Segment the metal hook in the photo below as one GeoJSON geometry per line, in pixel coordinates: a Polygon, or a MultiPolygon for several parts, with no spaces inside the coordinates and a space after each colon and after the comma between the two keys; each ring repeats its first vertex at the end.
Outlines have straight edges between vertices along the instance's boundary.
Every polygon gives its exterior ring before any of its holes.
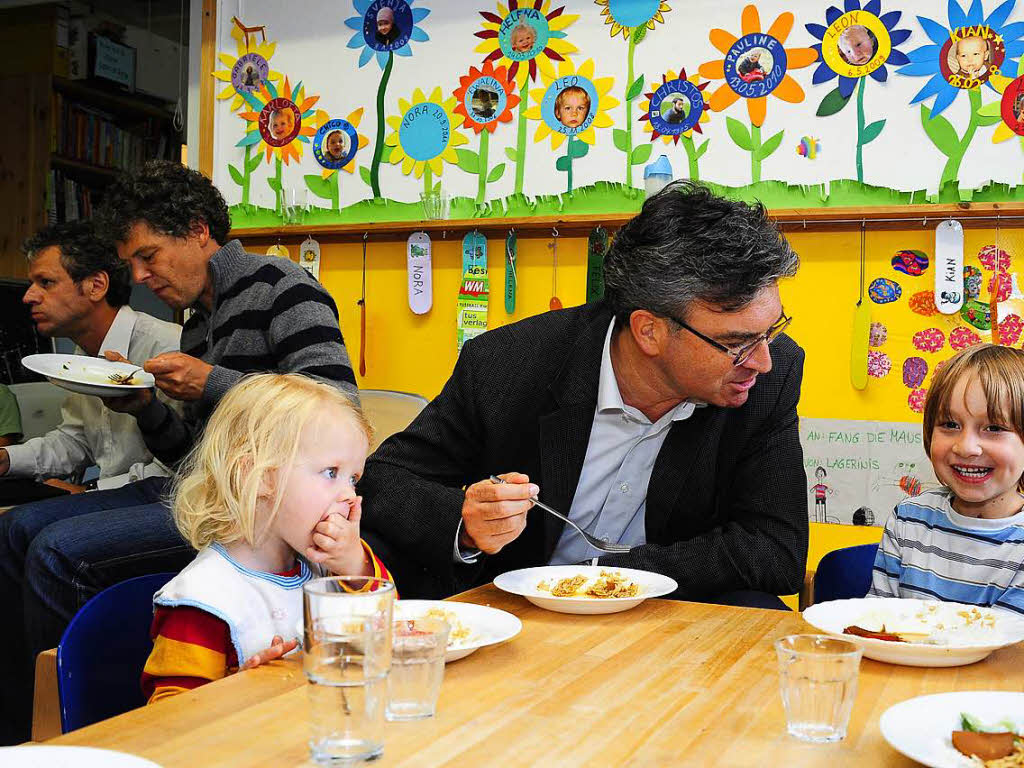
{"type": "Polygon", "coordinates": [[[557,238],[559,235],[557,228],[552,227],[552,234],[554,238],[557,238]]]}
{"type": "Polygon", "coordinates": [[[807,227],[807,222],[805,218],[802,223],[803,225],[803,229],[806,229],[807,227]]]}
{"type": "Polygon", "coordinates": [[[368,233],[364,231],[362,239],[364,242],[368,240],[368,233]]]}

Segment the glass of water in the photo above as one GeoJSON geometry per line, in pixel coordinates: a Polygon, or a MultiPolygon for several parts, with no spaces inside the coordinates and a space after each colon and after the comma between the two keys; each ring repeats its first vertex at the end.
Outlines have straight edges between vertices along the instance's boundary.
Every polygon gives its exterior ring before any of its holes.
{"type": "Polygon", "coordinates": [[[395,589],[392,582],[377,578],[357,576],[340,576],[311,580],[303,585],[304,613],[304,670],[308,681],[311,733],[310,744],[313,762],[326,766],[343,766],[378,757],[383,751],[384,712],[387,695],[387,680],[392,658],[392,630],[395,589]]]}
{"type": "Polygon", "coordinates": [[[854,642],[822,635],[787,635],[775,641],[779,665],[780,689],[786,716],[788,733],[800,740],[819,743],[840,741],[845,737],[855,697],[862,650],[854,642]]]}
{"type": "Polygon", "coordinates": [[[444,673],[445,661],[450,625],[443,620],[429,617],[413,619],[396,621],[393,630],[393,650],[391,671],[388,680],[388,703],[386,712],[388,720],[414,720],[434,716],[444,673]]]}

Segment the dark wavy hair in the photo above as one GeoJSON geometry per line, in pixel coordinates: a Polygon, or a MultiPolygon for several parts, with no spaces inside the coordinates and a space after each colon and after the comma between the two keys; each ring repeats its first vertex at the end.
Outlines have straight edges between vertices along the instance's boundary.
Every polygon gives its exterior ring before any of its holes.
{"type": "Polygon", "coordinates": [[[135,171],[121,175],[105,192],[103,203],[97,214],[98,225],[106,236],[117,242],[124,242],[133,226],[139,222],[147,223],[155,232],[180,238],[188,237],[198,224],[205,223],[209,228],[211,238],[220,245],[226,243],[231,224],[227,206],[221,194],[207,177],[177,162],[154,160],[146,163],[135,171]]]}
{"type": "Polygon", "coordinates": [[[58,247],[61,264],[76,285],[86,278],[101,272],[108,275],[107,303],[117,309],[128,303],[131,291],[131,276],[128,264],[120,259],[112,242],[99,236],[94,225],[86,221],[77,221],[49,226],[37,232],[23,243],[22,249],[30,264],[41,251],[50,247],[58,247]]]}
{"type": "Polygon", "coordinates": [[[620,325],[627,325],[632,312],[641,308],[663,316],[685,317],[691,301],[700,300],[726,311],[737,311],[751,302],[760,291],[784,277],[795,275],[800,259],[770,220],[763,205],[731,201],[716,195],[703,185],[684,180],[671,183],[645,202],[640,213],[624,225],[615,236],[604,263],[605,295],[620,325]]]}

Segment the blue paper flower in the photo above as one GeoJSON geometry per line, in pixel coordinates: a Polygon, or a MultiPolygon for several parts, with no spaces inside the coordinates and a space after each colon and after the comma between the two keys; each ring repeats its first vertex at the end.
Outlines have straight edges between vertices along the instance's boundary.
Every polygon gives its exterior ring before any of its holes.
{"type": "MultiPolygon", "coordinates": [[[[352,0],[357,15],[344,20],[345,25],[356,32],[347,43],[347,47],[354,49],[362,48],[358,64],[360,68],[375,57],[382,71],[387,63],[390,53],[408,57],[413,55],[409,41],[424,42],[429,41],[429,36],[417,24],[429,15],[430,9],[421,7],[417,8],[412,7],[417,0],[403,0],[411,16],[408,30],[401,30],[405,42],[398,46],[377,48],[371,46],[366,35],[367,13],[374,7],[384,7],[380,0],[352,0]]],[[[401,28],[402,12],[407,10],[403,8],[395,14],[401,28]]],[[[386,5],[394,9],[397,4],[393,0],[386,5]]]]}
{"type": "MultiPolygon", "coordinates": [[[[826,25],[809,23],[805,25],[808,32],[820,41],[824,40],[829,26],[846,13],[861,11],[877,18],[887,31],[892,46],[889,55],[882,63],[867,74],[878,82],[885,82],[888,77],[887,64],[898,66],[908,64],[910,60],[907,55],[896,48],[911,35],[910,30],[894,28],[902,16],[902,11],[892,11],[881,15],[881,0],[868,0],[862,8],[859,0],[845,0],[843,11],[833,5],[826,10],[826,25]]],[[[858,77],[849,77],[838,73],[831,68],[823,55],[822,41],[811,46],[818,52],[820,63],[812,77],[812,84],[818,85],[839,77],[838,89],[843,99],[848,99],[855,89],[858,77]]]]}
{"type": "Polygon", "coordinates": [[[933,20],[918,15],[918,20],[932,44],[917,48],[909,54],[910,63],[898,70],[898,74],[912,76],[930,76],[929,80],[910,103],[918,103],[935,95],[935,100],[931,109],[931,117],[937,116],[953,103],[962,89],[950,84],[942,70],[941,57],[944,47],[950,42],[952,31],[965,27],[988,26],[992,33],[1002,38],[1005,48],[1005,55],[1000,68],[1001,74],[1012,77],[1017,65],[1016,61],[1024,52],[1024,22],[1005,24],[1013,9],[1016,0],[1007,0],[999,5],[986,19],[981,0],[972,0],[969,10],[964,12],[957,0],[949,0],[947,13],[948,19],[948,28],[933,20]]]}

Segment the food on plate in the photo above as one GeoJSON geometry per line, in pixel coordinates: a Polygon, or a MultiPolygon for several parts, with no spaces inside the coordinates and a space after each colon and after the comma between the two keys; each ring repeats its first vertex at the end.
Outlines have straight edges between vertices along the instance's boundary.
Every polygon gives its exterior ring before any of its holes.
{"type": "Polygon", "coordinates": [[[130,385],[138,383],[134,379],[134,374],[137,372],[133,372],[129,374],[121,373],[112,373],[108,375],[109,382],[119,385],[130,385]]]}
{"type": "Polygon", "coordinates": [[[1008,721],[999,722],[994,729],[983,726],[978,720],[967,713],[961,713],[961,730],[952,731],[951,739],[953,746],[962,754],[970,758],[975,766],[987,768],[1013,768],[1024,767],[1024,736],[1014,724],[1008,721]]]}
{"type": "Polygon", "coordinates": [[[579,574],[558,580],[553,587],[545,580],[537,583],[537,590],[548,591],[555,597],[578,597],[602,599],[635,597],[639,595],[639,585],[631,581],[619,572],[602,570],[596,579],[589,579],[586,575],[579,574]]]}
{"type": "Polygon", "coordinates": [[[461,622],[454,612],[445,610],[438,608],[430,608],[424,616],[445,621],[450,625],[450,631],[448,641],[448,648],[468,642],[472,633],[471,629],[461,622]]]}
{"type": "Polygon", "coordinates": [[[879,600],[882,605],[858,618],[856,622],[843,628],[844,634],[885,641],[937,645],[961,645],[984,644],[996,641],[998,632],[996,613],[989,609],[935,601],[926,602],[920,606],[895,608],[884,605],[885,600],[879,600]]]}

